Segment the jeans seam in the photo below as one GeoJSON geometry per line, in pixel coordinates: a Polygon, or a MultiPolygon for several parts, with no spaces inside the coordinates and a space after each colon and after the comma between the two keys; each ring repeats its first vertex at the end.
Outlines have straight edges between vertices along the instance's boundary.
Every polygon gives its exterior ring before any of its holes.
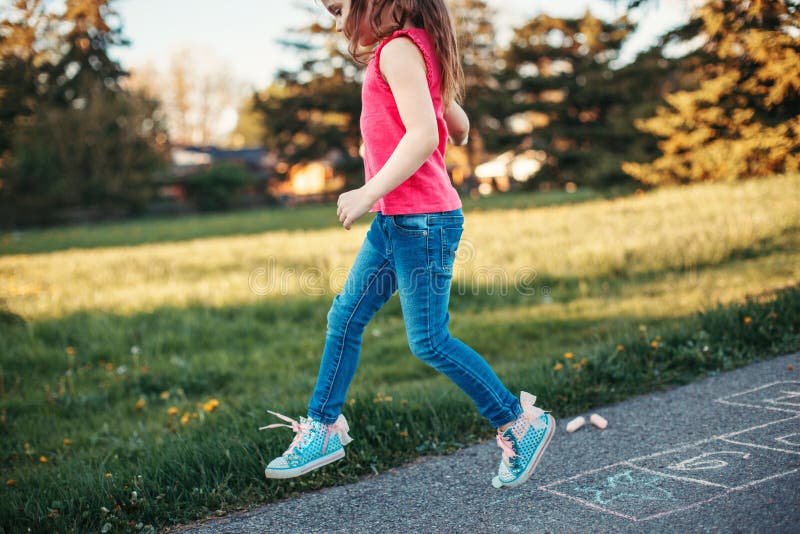
{"type": "Polygon", "coordinates": [[[347,333],[349,325],[359,306],[372,284],[378,277],[381,272],[388,266],[390,262],[387,259],[376,272],[374,277],[369,281],[352,311],[345,324],[344,329],[343,337],[340,348],[336,361],[336,367],[333,373],[333,378],[330,382],[330,386],[326,395],[325,401],[321,404],[321,410],[324,411],[330,398],[331,393],[333,389],[333,385],[341,363],[342,354],[345,346],[347,333]]]}
{"type": "MultiPolygon", "coordinates": [[[[468,367],[462,365],[457,360],[448,358],[447,354],[436,349],[432,341],[430,319],[431,321],[430,291],[427,291],[427,316],[426,325],[427,323],[426,335],[430,349],[434,353],[443,356],[445,360],[453,362],[463,370],[468,370],[468,367]]],[[[502,402],[499,397],[486,382],[477,375],[472,375],[477,377],[477,381],[493,396],[498,403],[502,405],[502,402]]],[[[449,327],[448,329],[448,336],[449,334],[449,327]]]]}

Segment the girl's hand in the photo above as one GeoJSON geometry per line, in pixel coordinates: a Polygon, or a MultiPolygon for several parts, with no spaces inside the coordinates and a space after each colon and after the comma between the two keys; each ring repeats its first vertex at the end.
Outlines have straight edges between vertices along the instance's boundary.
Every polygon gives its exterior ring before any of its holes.
{"type": "Polygon", "coordinates": [[[467,143],[470,125],[468,117],[465,112],[455,101],[451,101],[444,111],[444,117],[447,127],[450,139],[453,144],[461,147],[467,143]]]}
{"type": "Polygon", "coordinates": [[[337,217],[346,229],[349,230],[353,222],[369,211],[375,201],[363,187],[354,190],[348,191],[339,195],[337,203],[337,217]]]}

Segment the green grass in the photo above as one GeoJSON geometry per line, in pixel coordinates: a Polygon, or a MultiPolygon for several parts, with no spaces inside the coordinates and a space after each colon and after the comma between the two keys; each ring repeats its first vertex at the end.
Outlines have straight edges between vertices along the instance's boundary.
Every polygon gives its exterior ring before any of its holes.
{"type": "MultiPolygon", "coordinates": [[[[258,426],[277,421],[266,410],[304,416],[322,353],[326,315],[336,287],[354,258],[372,216],[363,218],[349,232],[336,225],[313,226],[331,213],[322,205],[291,222],[270,211],[236,215],[261,218],[265,229],[220,237],[218,227],[198,219],[184,230],[168,228],[181,220],[153,222],[161,239],[147,244],[112,227],[87,230],[102,247],[81,241],[50,242],[47,234],[31,235],[29,252],[0,256],[0,294],[6,297],[0,319],[0,454],[5,479],[15,483],[0,486],[0,530],[123,530],[168,526],[325,486],[350,482],[428,454],[442,454],[492,437],[494,432],[459,388],[414,357],[408,349],[398,297],[393,297],[366,328],[359,367],[344,409],[353,437],[346,460],[290,482],[266,481],[262,469],[292,439],[289,430],[257,431],[258,426]],[[254,292],[249,280],[272,257],[279,272],[316,268],[322,275],[318,295],[292,277],[283,290],[254,292]],[[215,398],[220,406],[208,413],[202,405],[215,398]]],[[[516,199],[481,199],[482,209],[466,209],[465,233],[454,271],[450,331],[482,354],[513,393],[523,389],[537,395],[537,404],[561,417],[800,348],[800,292],[796,267],[800,262],[800,216],[794,202],[800,191],[800,175],[783,175],[766,180],[666,189],[632,197],[509,206],[516,199]],[[515,275],[533,267],[536,275],[526,294],[520,293],[515,275]],[[496,268],[503,286],[492,285],[483,276],[487,268],[496,268]]]]}
{"type": "MultiPolygon", "coordinates": [[[[110,222],[102,224],[80,224],[56,227],[26,229],[18,231],[0,231],[0,255],[41,253],[72,248],[91,248],[180,241],[215,236],[248,235],[275,230],[297,230],[304,231],[341,226],[336,217],[336,203],[308,205],[175,217],[144,217],[121,222],[110,222]]],[[[478,198],[463,198],[463,211],[476,210],[520,209],[571,203],[623,195],[625,190],[596,191],[586,188],[581,188],[574,192],[554,191],[535,194],[517,192],[478,198]]]]}

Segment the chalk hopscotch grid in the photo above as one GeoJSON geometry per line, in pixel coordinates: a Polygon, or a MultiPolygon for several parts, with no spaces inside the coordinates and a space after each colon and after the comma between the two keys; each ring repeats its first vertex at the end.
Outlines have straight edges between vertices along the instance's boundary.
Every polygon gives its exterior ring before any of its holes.
{"type": "MultiPolygon", "coordinates": [[[[793,391],[781,391],[787,398],[798,399],[799,403],[785,402],[776,402],[778,399],[764,399],[759,402],[788,405],[793,408],[786,408],[756,404],[751,404],[729,400],[738,397],[780,384],[800,386],[800,381],[776,381],[741,392],[714,400],[723,404],[771,410],[799,414],[753,426],[745,429],[706,438],[690,443],[655,453],[639,456],[573,475],[538,487],[538,489],[579,502],[587,507],[636,522],[651,520],[678,512],[696,508],[737,491],[741,491],[765,482],[796,473],[800,470],[796,468],[782,473],[777,473],[767,477],[735,486],[728,486],[714,482],[669,474],[636,465],[634,461],[649,459],[683,450],[714,441],[730,442],[747,447],[754,447],[783,453],[800,454],[796,451],[791,451],[763,445],[738,441],[729,439],[734,436],[791,420],[800,420],[800,395],[793,391]],[[663,477],[725,489],[721,492],[708,498],[680,507],[642,517],[638,517],[607,508],[579,497],[561,492],[550,487],[620,466],[624,466],[663,477]]],[[[520,494],[512,497],[513,498],[524,495],[520,494]]],[[[502,498],[495,503],[503,502],[502,498]]]]}
{"type": "Polygon", "coordinates": [[[784,404],[793,408],[784,408],[772,406],[766,406],[762,404],[750,404],[743,402],[735,402],[728,399],[748,394],[769,387],[779,384],[788,384],[799,385],[800,381],[778,381],[767,384],[748,390],[727,396],[716,399],[714,400],[723,404],[766,409],[777,411],[782,411],[792,413],[796,413],[800,412],[800,396],[793,392],[786,391],[781,393],[786,393],[790,395],[790,398],[796,398],[798,402],[786,402],[780,403],[773,399],[766,399],[759,402],[769,402],[775,404],[784,404]]]}

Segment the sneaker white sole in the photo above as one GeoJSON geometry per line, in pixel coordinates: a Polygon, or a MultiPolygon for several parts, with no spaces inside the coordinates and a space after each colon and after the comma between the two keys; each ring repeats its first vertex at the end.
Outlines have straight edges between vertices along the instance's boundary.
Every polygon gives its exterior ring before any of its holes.
{"type": "Polygon", "coordinates": [[[283,479],[296,477],[345,457],[344,447],[335,452],[319,458],[316,460],[295,468],[279,469],[265,469],[265,476],[270,479],[283,479]]]}
{"type": "Polygon", "coordinates": [[[544,451],[548,446],[556,427],[555,419],[548,413],[548,427],[544,437],[543,441],[534,457],[523,473],[516,479],[510,482],[504,482],[500,480],[499,476],[495,476],[492,481],[492,485],[496,488],[500,488],[504,486],[509,487],[514,487],[523,484],[530,478],[544,451]]]}

